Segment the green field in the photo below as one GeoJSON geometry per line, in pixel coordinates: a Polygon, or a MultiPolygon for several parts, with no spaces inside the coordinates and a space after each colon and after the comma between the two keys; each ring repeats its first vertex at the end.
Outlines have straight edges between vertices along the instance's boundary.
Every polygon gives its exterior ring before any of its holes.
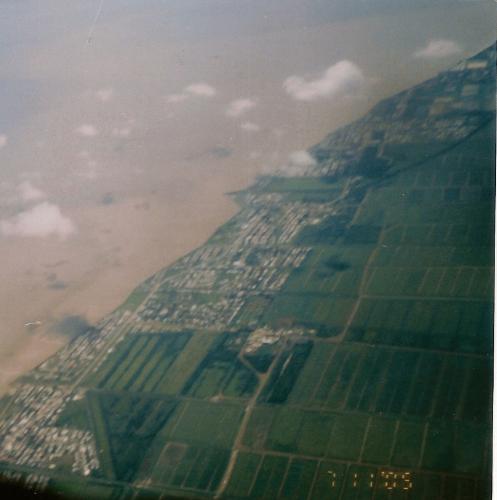
{"type": "MultiPolygon", "coordinates": [[[[312,247],[301,266],[293,270],[279,293],[251,295],[240,310],[236,324],[249,330],[263,325],[276,330],[300,329],[305,334],[244,357],[253,368],[242,362],[241,350],[248,337],[246,332],[211,334],[190,333],[134,338],[111,355],[115,365],[103,374],[99,386],[116,390],[154,390],[182,397],[144,458],[138,477],[171,491],[216,492],[227,466],[246,404],[255,402],[236,453],[236,460],[225,494],[227,498],[391,499],[428,500],[454,499],[477,500],[485,498],[489,463],[489,429],[492,361],[487,356],[491,343],[493,304],[493,239],[491,154],[481,147],[489,137],[485,128],[465,144],[446,146],[445,154],[429,157],[437,147],[430,145],[424,160],[412,146],[398,147],[393,153],[403,160],[390,164],[391,174],[385,178],[368,176],[350,190],[333,214],[301,229],[291,244],[312,247]],[[161,367],[162,383],[158,383],[157,365],[161,367]],[[418,166],[408,169],[409,157],[418,166]]],[[[286,202],[319,204],[339,199],[347,182],[317,178],[272,178],[264,182],[259,192],[280,194],[286,202]]],[[[239,223],[236,217],[213,237],[217,245],[232,242],[239,223]]],[[[81,426],[76,404],[60,417],[81,426]]]]}
{"type": "Polygon", "coordinates": [[[218,486],[229,460],[231,446],[241,419],[243,407],[233,403],[212,403],[195,400],[181,402],[169,421],[160,431],[146,453],[138,477],[149,480],[155,485],[169,490],[182,489],[202,491],[214,491],[218,486]]]}
{"type": "Polygon", "coordinates": [[[302,327],[314,330],[321,336],[326,337],[333,336],[341,332],[346,321],[354,305],[354,300],[350,298],[335,298],[331,297],[326,294],[283,293],[278,295],[271,305],[266,310],[263,321],[275,328],[283,328],[302,327]]]}
{"type": "Polygon", "coordinates": [[[321,409],[375,412],[421,417],[446,417],[450,416],[473,421],[488,421],[488,411],[492,365],[487,359],[451,354],[434,353],[419,351],[410,352],[397,349],[373,347],[356,344],[345,344],[338,346],[321,343],[315,345],[287,400],[292,404],[321,409]],[[466,387],[475,387],[471,390],[461,390],[466,387]]]}
{"type": "Polygon", "coordinates": [[[493,306],[491,302],[478,300],[464,301],[449,299],[442,300],[390,298],[366,298],[361,301],[347,336],[350,341],[389,345],[472,353],[486,353],[492,338],[493,306]]]}
{"type": "Polygon", "coordinates": [[[228,397],[241,398],[249,397],[253,393],[258,382],[253,370],[246,367],[238,358],[240,347],[245,339],[243,335],[224,334],[219,336],[212,346],[210,350],[185,384],[182,391],[183,394],[203,399],[221,395],[228,397]]]}
{"type": "Polygon", "coordinates": [[[104,369],[99,371],[97,375],[91,374],[89,381],[104,389],[120,391],[145,392],[155,392],[167,394],[174,394],[180,391],[189,376],[206,353],[213,339],[212,335],[193,335],[189,332],[176,333],[137,334],[131,336],[122,342],[106,361],[104,369]]]}
{"type": "Polygon", "coordinates": [[[201,247],[137,287],[109,323],[116,331],[97,328],[93,337],[69,343],[66,357],[54,358],[23,378],[18,388],[2,400],[0,417],[6,430],[0,475],[27,482],[39,472],[27,464],[39,460],[54,492],[80,498],[194,498],[328,500],[489,500],[491,487],[492,385],[495,156],[495,51],[490,47],[474,71],[461,66],[378,104],[364,118],[331,134],[309,150],[316,163],[312,176],[261,176],[252,187],[234,195],[242,209],[201,247]],[[79,446],[81,436],[99,459],[83,479],[75,464],[85,462],[89,448],[79,446]],[[71,437],[71,453],[53,452],[71,437]],[[29,452],[14,455],[20,442],[29,452]],[[39,455],[30,453],[29,447],[39,446],[39,455]]]}
{"type": "Polygon", "coordinates": [[[268,454],[264,455],[243,452],[239,455],[232,478],[225,495],[230,499],[245,498],[257,499],[290,498],[297,500],[304,498],[339,500],[361,500],[370,498],[404,500],[416,499],[430,500],[439,498],[461,500],[468,498],[485,498],[487,485],[482,481],[449,475],[443,477],[432,473],[413,473],[406,469],[350,465],[346,462],[292,458],[268,454]]]}

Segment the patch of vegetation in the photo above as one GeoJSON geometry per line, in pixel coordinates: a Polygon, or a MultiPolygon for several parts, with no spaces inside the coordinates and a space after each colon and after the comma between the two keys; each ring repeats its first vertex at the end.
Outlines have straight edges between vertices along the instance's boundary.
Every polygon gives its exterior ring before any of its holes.
{"type": "Polygon", "coordinates": [[[93,412],[97,425],[101,427],[96,434],[98,448],[107,448],[112,462],[113,475],[120,481],[132,481],[148,449],[159,432],[165,425],[173,413],[177,404],[175,400],[153,397],[141,394],[132,394],[108,392],[93,392],[89,394],[92,399],[92,410],[98,405],[98,416],[93,412]],[[99,442],[98,437],[105,434],[105,439],[99,442]]]}
{"type": "Polygon", "coordinates": [[[112,352],[105,364],[105,368],[95,375],[91,374],[91,380],[101,388],[120,391],[124,390],[138,392],[161,392],[169,393],[164,390],[164,382],[170,385],[175,379],[169,374],[169,370],[177,361],[189,343],[192,336],[192,332],[180,332],[178,333],[166,333],[132,334],[120,344],[116,350],[112,352]]]}
{"type": "Polygon", "coordinates": [[[91,430],[91,424],[89,420],[88,409],[86,398],[82,398],[78,400],[72,400],[67,403],[58,417],[56,423],[57,426],[74,428],[82,430],[91,430]]]}
{"type": "Polygon", "coordinates": [[[199,398],[210,398],[214,396],[247,397],[253,393],[258,383],[256,375],[241,362],[239,358],[240,350],[246,338],[246,334],[232,334],[226,333],[218,337],[207,354],[199,364],[182,389],[182,394],[189,395],[199,398]]]}
{"type": "Polygon", "coordinates": [[[272,373],[269,381],[265,387],[260,399],[273,404],[281,404],[286,401],[306,361],[311,351],[313,344],[311,340],[305,340],[300,342],[296,342],[291,348],[282,353],[272,373]]]}

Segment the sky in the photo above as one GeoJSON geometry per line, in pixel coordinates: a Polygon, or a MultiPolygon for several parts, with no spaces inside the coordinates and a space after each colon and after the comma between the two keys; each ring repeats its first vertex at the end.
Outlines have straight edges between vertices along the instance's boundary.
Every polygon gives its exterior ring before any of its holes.
{"type": "Polygon", "coordinates": [[[151,0],[143,3],[129,0],[0,0],[0,263],[0,303],[9,305],[0,329],[5,354],[22,348],[24,322],[41,319],[48,328],[66,315],[79,315],[93,322],[120,303],[139,281],[202,241],[237,208],[222,194],[245,187],[259,174],[273,171],[284,165],[295,170],[314,161],[305,150],[333,130],[361,116],[380,99],[424,80],[494,42],[495,1],[355,0],[151,0]]]}

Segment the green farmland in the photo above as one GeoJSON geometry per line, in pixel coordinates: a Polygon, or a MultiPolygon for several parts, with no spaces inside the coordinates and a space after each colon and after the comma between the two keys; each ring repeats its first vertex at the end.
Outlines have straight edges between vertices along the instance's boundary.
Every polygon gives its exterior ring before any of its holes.
{"type": "Polygon", "coordinates": [[[116,499],[187,498],[330,500],[486,500],[490,499],[494,260],[495,60],[490,48],[468,63],[378,104],[362,119],[334,133],[309,150],[309,170],[305,177],[267,176],[236,196],[242,209],[205,244],[150,278],[93,334],[76,340],[19,382],[18,389],[0,401],[4,446],[0,477],[32,481],[40,469],[44,487],[60,495],[116,499]]]}

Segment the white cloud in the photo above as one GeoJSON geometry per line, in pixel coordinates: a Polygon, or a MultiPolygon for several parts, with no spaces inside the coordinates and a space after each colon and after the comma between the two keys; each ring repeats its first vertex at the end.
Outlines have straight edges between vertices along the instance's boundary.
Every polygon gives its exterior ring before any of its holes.
{"type": "Polygon", "coordinates": [[[0,134],[0,149],[4,148],[7,144],[8,140],[7,136],[4,134],[0,134]]]}
{"type": "Polygon", "coordinates": [[[65,239],[68,236],[76,231],[76,229],[72,221],[61,213],[60,208],[55,204],[47,202],[43,202],[27,210],[18,214],[10,219],[0,221],[0,232],[6,236],[37,237],[57,236],[61,239],[65,239]]]}
{"type": "Polygon", "coordinates": [[[103,102],[107,102],[111,100],[114,96],[114,89],[110,87],[106,88],[103,88],[96,91],[95,94],[97,98],[98,99],[103,102]]]}
{"type": "Polygon", "coordinates": [[[208,84],[203,82],[191,84],[185,87],[181,93],[176,93],[170,94],[166,96],[166,102],[171,104],[183,102],[193,97],[200,97],[209,98],[215,96],[217,92],[215,88],[208,84]]]}
{"type": "Polygon", "coordinates": [[[122,138],[129,137],[132,131],[131,127],[124,126],[126,127],[117,127],[112,130],[112,134],[115,138],[116,137],[122,138]]]}
{"type": "Polygon", "coordinates": [[[201,82],[203,83],[196,83],[189,85],[185,87],[184,91],[193,95],[204,97],[213,97],[216,93],[216,89],[208,84],[201,82]]]}
{"type": "Polygon", "coordinates": [[[305,101],[312,101],[321,98],[328,98],[349,93],[354,91],[364,84],[365,78],[360,68],[352,62],[347,60],[343,60],[333,65],[326,69],[322,76],[313,80],[306,79],[297,75],[290,76],[284,81],[283,86],[287,93],[295,99],[305,101]]]}
{"type": "Polygon", "coordinates": [[[46,197],[45,193],[38,188],[33,185],[30,181],[24,181],[17,186],[17,190],[19,195],[22,200],[27,202],[32,201],[38,201],[46,197]]]}
{"type": "Polygon", "coordinates": [[[83,124],[81,125],[75,129],[75,132],[80,135],[86,137],[94,137],[98,135],[98,131],[96,127],[94,125],[88,124],[83,124]]]}
{"type": "Polygon", "coordinates": [[[258,124],[251,122],[246,121],[248,122],[243,122],[240,126],[242,130],[249,132],[256,132],[260,131],[260,127],[258,124]]]}
{"type": "Polygon", "coordinates": [[[316,165],[316,161],[307,151],[303,150],[293,151],[289,156],[289,161],[291,165],[303,167],[313,166],[316,165]]]}
{"type": "Polygon", "coordinates": [[[188,99],[190,97],[186,94],[182,93],[177,93],[175,94],[169,94],[166,98],[166,102],[169,103],[177,103],[182,102],[188,99]]]}
{"type": "Polygon", "coordinates": [[[317,163],[315,159],[305,150],[299,150],[293,152],[289,154],[287,164],[283,166],[280,172],[281,174],[291,176],[297,176],[305,174],[309,168],[315,166],[317,163]]]}
{"type": "Polygon", "coordinates": [[[429,59],[435,59],[442,58],[454,55],[459,53],[463,50],[458,43],[451,40],[441,39],[429,41],[425,47],[417,51],[412,55],[416,58],[429,59]]]}
{"type": "Polygon", "coordinates": [[[240,98],[242,99],[233,100],[229,105],[226,111],[226,115],[230,117],[237,117],[243,115],[251,109],[255,107],[257,103],[254,99],[246,98],[240,98]]]}

